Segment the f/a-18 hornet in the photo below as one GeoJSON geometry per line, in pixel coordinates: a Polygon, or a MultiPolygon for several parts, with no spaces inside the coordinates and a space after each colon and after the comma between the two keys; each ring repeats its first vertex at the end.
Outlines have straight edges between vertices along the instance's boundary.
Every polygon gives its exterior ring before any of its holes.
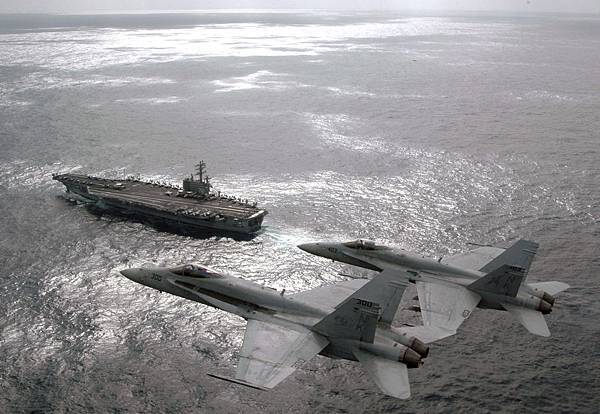
{"type": "Polygon", "coordinates": [[[358,361],[385,394],[402,399],[408,398],[410,394],[407,368],[418,368],[430,350],[426,344],[449,335],[446,330],[419,326],[392,327],[391,324],[406,286],[393,270],[384,271],[369,281],[356,279],[289,295],[255,283],[220,273],[203,266],[188,264],[171,268],[132,268],[120,271],[124,276],[138,283],[235,314],[248,320],[235,378],[209,374],[220,379],[260,389],[271,389],[317,354],[329,357],[358,361]]]}
{"type": "Polygon", "coordinates": [[[524,282],[539,245],[535,241],[519,240],[507,249],[488,246],[483,246],[468,252],[435,260],[421,255],[381,245],[364,239],[343,243],[324,242],[301,244],[299,248],[312,254],[372,270],[386,272],[393,271],[402,281],[415,282],[424,325],[446,329],[453,335],[458,328],[471,314],[475,307],[508,311],[531,333],[547,337],[550,333],[543,315],[550,313],[555,301],[554,295],[568,288],[567,284],[555,281],[532,283],[524,282]]]}

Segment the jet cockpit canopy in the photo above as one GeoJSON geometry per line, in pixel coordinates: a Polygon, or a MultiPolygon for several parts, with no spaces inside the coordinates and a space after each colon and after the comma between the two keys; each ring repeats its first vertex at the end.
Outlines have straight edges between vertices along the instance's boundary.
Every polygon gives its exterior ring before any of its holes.
{"type": "Polygon", "coordinates": [[[175,274],[182,276],[198,278],[222,278],[222,275],[206,267],[192,264],[187,264],[168,269],[169,271],[175,274]]]}
{"type": "Polygon", "coordinates": [[[359,239],[356,240],[344,243],[343,244],[347,247],[354,249],[371,250],[381,250],[380,246],[377,246],[374,241],[359,239]]]}

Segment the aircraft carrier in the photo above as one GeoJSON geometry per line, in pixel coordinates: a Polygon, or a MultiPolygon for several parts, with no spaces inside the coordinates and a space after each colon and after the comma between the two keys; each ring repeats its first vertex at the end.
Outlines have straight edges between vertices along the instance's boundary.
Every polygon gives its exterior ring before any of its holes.
{"type": "Polygon", "coordinates": [[[53,178],[66,186],[67,198],[87,203],[96,209],[150,223],[160,228],[184,234],[229,233],[240,235],[252,235],[260,229],[267,211],[259,208],[253,203],[233,197],[224,196],[219,192],[210,191],[212,187],[205,171],[205,164],[202,160],[197,166],[196,177],[192,174],[184,179],[182,187],[156,182],[147,182],[131,177],[124,179],[110,179],[78,174],[53,174],[53,178]]]}

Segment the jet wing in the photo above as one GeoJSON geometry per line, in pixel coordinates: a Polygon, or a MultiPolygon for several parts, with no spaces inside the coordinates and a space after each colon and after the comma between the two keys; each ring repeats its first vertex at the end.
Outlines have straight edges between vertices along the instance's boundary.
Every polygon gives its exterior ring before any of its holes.
{"type": "Polygon", "coordinates": [[[385,270],[367,281],[363,280],[353,280],[318,288],[295,295],[293,297],[311,305],[330,310],[337,307],[346,300],[354,297],[380,305],[382,310],[381,321],[387,323],[391,323],[396,313],[403,294],[407,284],[404,280],[406,279],[402,272],[395,270],[385,270]]]}
{"type": "Polygon", "coordinates": [[[301,292],[290,295],[294,299],[319,308],[324,310],[331,311],[342,302],[367,283],[370,280],[362,279],[354,279],[351,280],[320,287],[306,291],[301,292]]]}
{"type": "Polygon", "coordinates": [[[442,263],[448,264],[453,266],[466,268],[480,271],[484,273],[488,273],[497,269],[504,265],[516,266],[524,269],[524,275],[526,277],[539,246],[536,242],[520,239],[507,249],[503,249],[494,247],[480,247],[469,252],[452,256],[442,259],[442,263]]]}
{"type": "Polygon", "coordinates": [[[458,285],[440,282],[435,283],[418,281],[416,283],[423,322],[424,326],[432,326],[441,328],[455,332],[481,300],[481,296],[463,287],[458,285]]]}
{"type": "Polygon", "coordinates": [[[504,253],[505,249],[494,247],[490,247],[486,246],[475,249],[468,252],[442,258],[441,263],[456,267],[474,270],[479,270],[497,257],[504,253]]]}
{"type": "Polygon", "coordinates": [[[243,343],[240,354],[240,359],[235,378],[242,383],[246,383],[257,387],[272,388],[294,372],[299,367],[312,358],[328,345],[329,341],[322,336],[300,326],[293,330],[278,325],[250,319],[248,322],[243,343]]]}

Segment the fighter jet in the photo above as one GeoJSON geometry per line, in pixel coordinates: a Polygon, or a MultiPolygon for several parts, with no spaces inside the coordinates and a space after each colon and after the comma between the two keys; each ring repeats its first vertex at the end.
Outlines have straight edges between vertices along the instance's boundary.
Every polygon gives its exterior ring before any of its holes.
{"type": "Polygon", "coordinates": [[[120,271],[124,276],[143,285],[232,313],[248,320],[235,378],[209,374],[220,379],[260,389],[271,389],[317,354],[360,362],[366,371],[385,394],[402,399],[410,397],[407,369],[421,366],[429,350],[427,343],[449,335],[445,330],[420,326],[391,327],[391,324],[406,286],[392,270],[382,272],[370,281],[355,279],[294,294],[287,294],[195,264],[188,264],[170,268],[132,268],[120,271]]]}
{"type": "Polygon", "coordinates": [[[555,302],[554,295],[570,287],[566,283],[554,281],[549,282],[523,283],[539,246],[533,241],[519,240],[507,249],[489,246],[482,246],[466,253],[437,259],[377,244],[367,240],[356,240],[344,243],[323,242],[302,244],[299,248],[312,254],[372,270],[387,272],[391,271],[403,281],[415,283],[424,325],[446,329],[453,334],[470,315],[475,307],[508,311],[531,333],[546,337],[551,335],[543,315],[550,313],[555,302]]]}

